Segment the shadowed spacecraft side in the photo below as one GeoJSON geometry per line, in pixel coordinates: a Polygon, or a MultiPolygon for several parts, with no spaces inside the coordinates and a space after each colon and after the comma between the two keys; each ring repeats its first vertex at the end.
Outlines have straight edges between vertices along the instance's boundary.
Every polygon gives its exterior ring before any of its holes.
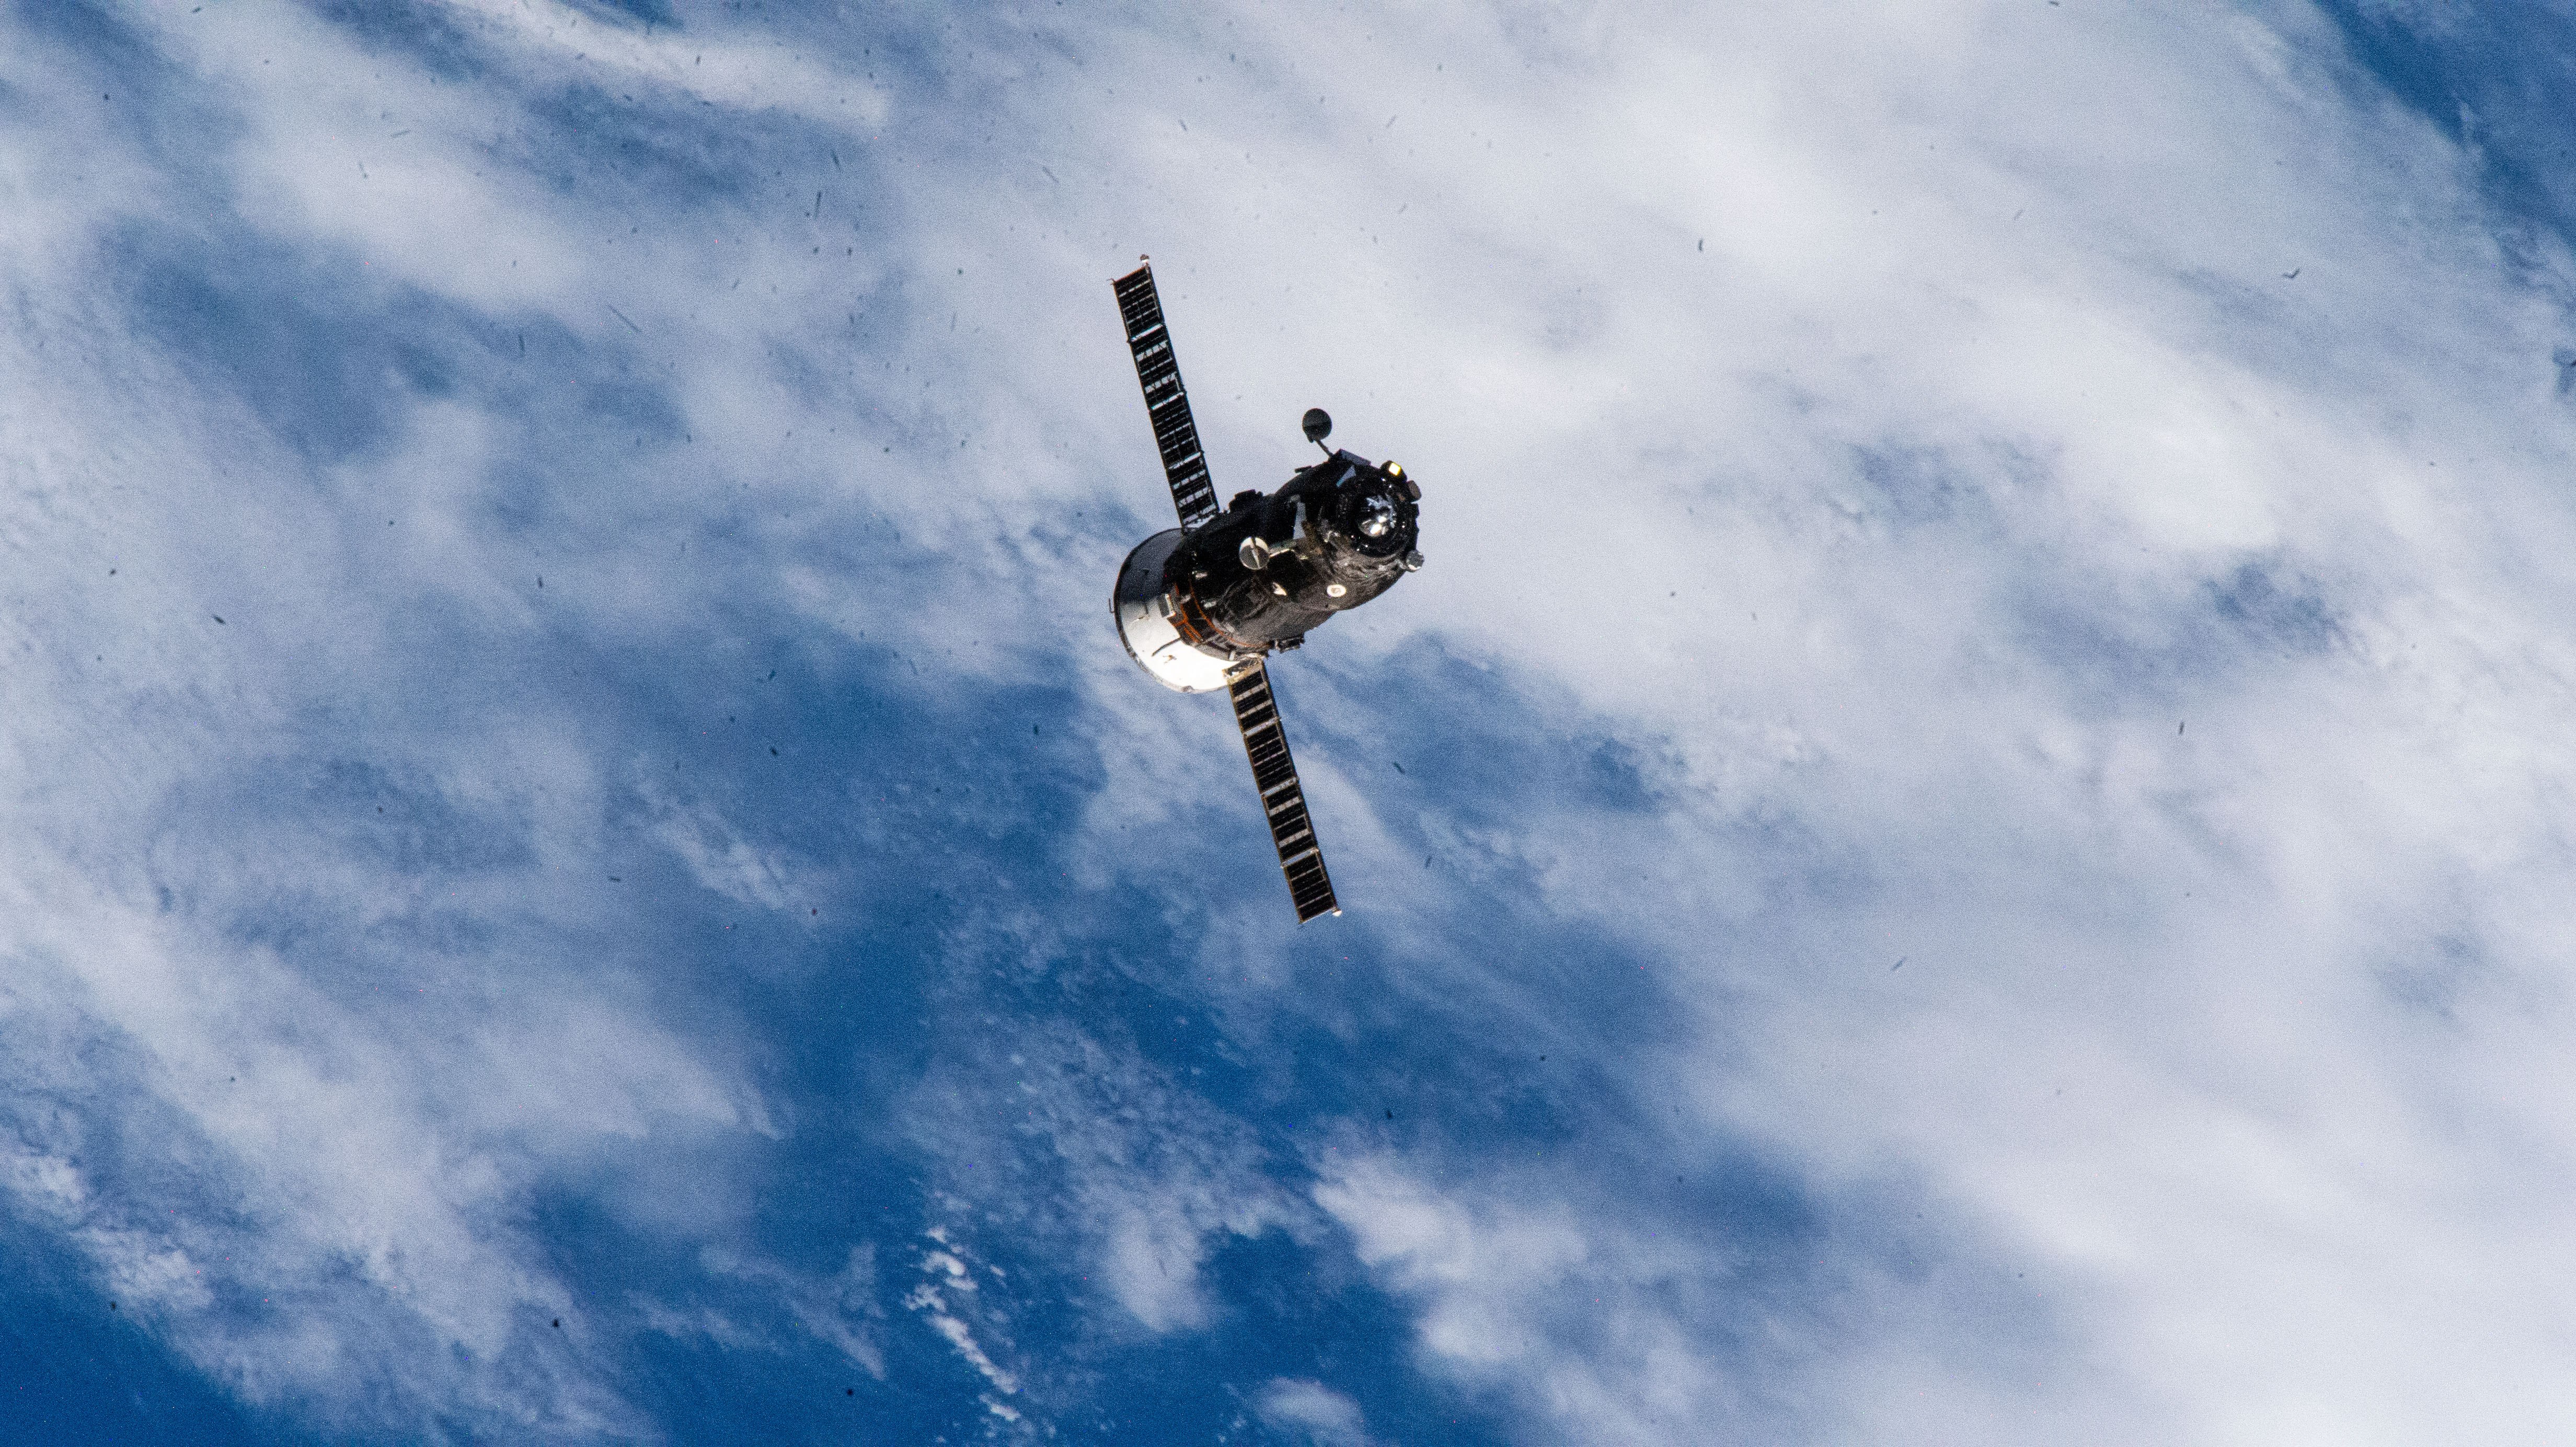
{"type": "MultiPolygon", "coordinates": [[[[1113,283],[1181,527],[1146,538],[1123,563],[1113,593],[1113,614],[1125,649],[1157,682],[1182,693],[1228,690],[1299,920],[1340,912],[1314,833],[1268,680],[1264,656],[1301,646],[1308,631],[1378,596],[1424,561],[1416,548],[1419,487],[1399,466],[1332,450],[1270,494],[1246,490],[1218,509],[1148,263],[1113,283]]],[[[1305,437],[1321,446],[1332,425],[1325,411],[1311,408],[1303,418],[1305,437]]]]}

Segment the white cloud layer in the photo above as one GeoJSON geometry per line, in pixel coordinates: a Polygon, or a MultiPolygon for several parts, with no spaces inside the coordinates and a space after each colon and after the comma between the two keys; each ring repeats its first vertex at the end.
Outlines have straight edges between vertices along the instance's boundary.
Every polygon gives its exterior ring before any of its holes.
{"type": "MultiPolygon", "coordinates": [[[[2482,185],[2481,157],[2399,102],[2310,6],[1403,7],[747,18],[713,7],[640,21],[531,4],[18,11],[0,160],[8,211],[0,430],[0,1193],[176,1353],[262,1411],[366,1433],[687,1440],[620,1363],[640,1339],[785,1359],[810,1347],[878,1385],[934,1359],[994,1433],[1076,1424],[1122,1343],[1176,1352],[1248,1318],[1247,1242],[1348,1259],[1405,1314],[1405,1380],[1514,1441],[2536,1442],[2570,1416],[2566,896],[2576,618],[2564,248],[2482,185]],[[1221,717],[1144,684],[1103,626],[1109,570],[1164,506],[1104,279],[1152,252],[1221,490],[1275,484],[1308,404],[1424,480],[1427,570],[1278,670],[1350,919],[1290,936],[1221,717]],[[572,1257],[608,1231],[686,1267],[611,1291],[572,1257]],[[779,1163],[818,1145],[885,1173],[865,1190],[779,1163]],[[1002,709],[1033,751],[994,756],[976,720],[1002,709]],[[759,1235],[797,1210],[822,1223],[800,1254],[759,1235]]],[[[1298,1364],[1227,1380],[1270,1432],[1323,1444],[1394,1440],[1381,1390],[1298,1364]]]]}

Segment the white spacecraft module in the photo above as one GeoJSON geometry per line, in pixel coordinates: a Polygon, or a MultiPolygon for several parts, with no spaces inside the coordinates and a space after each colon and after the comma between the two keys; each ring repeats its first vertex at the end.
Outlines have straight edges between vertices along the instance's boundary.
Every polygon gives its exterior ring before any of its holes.
{"type": "MultiPolygon", "coordinates": [[[[1229,691],[1299,920],[1340,912],[1278,717],[1264,662],[1267,654],[1301,647],[1309,630],[1380,595],[1423,562],[1417,543],[1419,487],[1399,466],[1328,449],[1325,460],[1299,470],[1275,492],[1243,491],[1219,510],[1148,264],[1113,283],[1181,527],[1148,537],[1123,562],[1112,594],[1113,617],[1127,651],[1156,681],[1183,693],[1229,691]]],[[[1321,446],[1332,425],[1322,409],[1310,409],[1303,418],[1305,437],[1321,446]]]]}

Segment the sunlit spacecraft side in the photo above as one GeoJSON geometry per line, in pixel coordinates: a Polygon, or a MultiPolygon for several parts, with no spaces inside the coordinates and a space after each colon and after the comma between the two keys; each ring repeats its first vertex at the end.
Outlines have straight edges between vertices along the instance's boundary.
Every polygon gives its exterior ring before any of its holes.
{"type": "MultiPolygon", "coordinates": [[[[1180,525],[1148,537],[1122,563],[1113,592],[1113,613],[1123,645],[1148,675],[1177,692],[1229,692],[1299,920],[1340,913],[1269,686],[1266,655],[1300,647],[1311,630],[1378,597],[1424,562],[1418,547],[1419,485],[1399,466],[1332,450],[1272,492],[1242,491],[1219,509],[1148,264],[1113,283],[1180,525]]],[[[1321,447],[1333,424],[1323,409],[1310,409],[1303,418],[1304,436],[1321,447]]]]}

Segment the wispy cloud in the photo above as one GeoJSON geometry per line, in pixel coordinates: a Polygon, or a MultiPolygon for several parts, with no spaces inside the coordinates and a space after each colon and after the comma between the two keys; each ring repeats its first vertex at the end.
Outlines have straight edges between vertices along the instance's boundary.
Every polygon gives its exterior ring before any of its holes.
{"type": "Polygon", "coordinates": [[[2129,12],[2066,3],[1924,9],[771,15],[675,6],[25,7],[9,15],[0,499],[0,1200],[166,1349],[274,1420],[362,1434],[721,1440],[755,1401],[790,1433],[1040,1431],[1106,1414],[1182,1439],[1240,1422],[1294,1440],[1694,1441],[1720,1422],[1769,1440],[2521,1439],[2569,1392],[2548,1283],[2574,1142],[2556,1119],[2570,759],[2564,164],[2499,21],[2331,6],[2129,12]],[[1224,717],[1137,678],[1102,616],[1109,570],[1164,504],[1104,280],[1152,252],[1222,490],[1276,483],[1309,404],[1425,482],[1428,569],[1281,664],[1280,689],[1349,916],[1292,932],[1224,717]]]}

